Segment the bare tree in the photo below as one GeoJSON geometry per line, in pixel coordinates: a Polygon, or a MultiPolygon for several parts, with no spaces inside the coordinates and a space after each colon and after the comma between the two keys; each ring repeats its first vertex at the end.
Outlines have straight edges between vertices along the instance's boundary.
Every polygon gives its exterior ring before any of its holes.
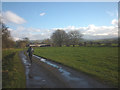
{"type": "Polygon", "coordinates": [[[30,42],[29,38],[28,37],[24,37],[26,38],[23,38],[23,42],[27,44],[25,45],[28,46],[30,42]]]}
{"type": "Polygon", "coordinates": [[[17,42],[16,40],[16,47],[21,48],[25,48],[26,46],[26,41],[22,40],[18,40],[17,42]]]}
{"type": "Polygon", "coordinates": [[[71,37],[67,34],[66,33],[65,40],[64,44],[68,47],[69,47],[71,43],[70,38],[71,37]]]}
{"type": "Polygon", "coordinates": [[[68,32],[69,37],[70,41],[73,46],[73,47],[78,44],[79,44],[80,40],[81,40],[83,35],[78,31],[76,30],[74,31],[72,31],[68,32]]]}
{"type": "Polygon", "coordinates": [[[66,36],[67,36],[67,33],[63,30],[57,29],[59,30],[57,30],[53,33],[51,37],[52,41],[55,46],[59,46],[60,47],[64,44],[66,36]]]}
{"type": "Polygon", "coordinates": [[[15,43],[12,38],[10,34],[10,30],[9,32],[8,27],[6,27],[6,25],[2,23],[2,48],[13,48],[15,45],[15,43]]]}

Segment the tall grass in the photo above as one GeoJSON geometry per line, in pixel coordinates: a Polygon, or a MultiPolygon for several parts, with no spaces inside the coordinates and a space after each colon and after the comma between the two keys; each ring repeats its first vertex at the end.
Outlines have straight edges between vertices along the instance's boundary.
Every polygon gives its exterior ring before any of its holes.
{"type": "Polygon", "coordinates": [[[2,53],[2,87],[5,88],[25,88],[26,86],[25,73],[24,68],[18,54],[21,49],[5,49],[7,50],[3,50],[2,53]]]}
{"type": "Polygon", "coordinates": [[[73,68],[86,73],[90,75],[95,77],[96,79],[100,80],[104,83],[117,87],[118,83],[118,47],[38,47],[40,48],[35,48],[35,50],[34,54],[50,59],[57,62],[61,63],[65,65],[73,68]]]}

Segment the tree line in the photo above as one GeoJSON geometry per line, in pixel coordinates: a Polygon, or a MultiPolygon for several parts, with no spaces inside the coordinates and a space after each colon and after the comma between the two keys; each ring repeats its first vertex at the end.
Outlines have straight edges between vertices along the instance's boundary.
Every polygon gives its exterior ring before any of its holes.
{"type": "Polygon", "coordinates": [[[67,33],[63,30],[57,29],[59,30],[57,30],[52,34],[51,39],[53,46],[59,46],[60,47],[64,45],[68,46],[73,45],[73,47],[78,44],[82,41],[82,36],[83,36],[80,32],[76,30],[74,31],[70,31],[67,33]]]}
{"type": "Polygon", "coordinates": [[[4,25],[6,24],[2,24],[2,48],[10,48],[14,47],[15,43],[12,37],[11,36],[10,31],[7,29],[9,28],[4,25]]]}
{"type": "MultiPolygon", "coordinates": [[[[120,39],[120,38],[118,39],[112,40],[108,39],[110,40],[101,40],[91,41],[87,41],[82,38],[83,36],[83,34],[76,30],[72,31],[66,32],[63,30],[57,29],[59,30],[57,30],[54,32],[52,34],[50,38],[50,39],[41,40],[43,41],[41,42],[49,45],[54,46],[60,47],[65,46],[67,46],[68,47],[72,45],[74,48],[76,45],[81,46],[112,46],[113,42],[115,44],[119,44],[117,45],[120,46],[120,43],[118,43],[120,39]]],[[[13,39],[9,30],[8,31],[8,27],[4,24],[2,23],[1,27],[0,28],[2,31],[2,48],[24,48],[28,46],[31,42],[29,39],[29,38],[26,37],[21,40],[15,41],[13,39]]]]}
{"type": "Polygon", "coordinates": [[[13,39],[11,35],[11,33],[8,29],[8,28],[4,23],[0,23],[1,25],[0,29],[2,30],[2,46],[3,50],[5,48],[25,48],[28,43],[29,45],[29,39],[26,37],[21,40],[15,41],[13,39]]]}
{"type": "Polygon", "coordinates": [[[83,34],[76,30],[73,31],[69,31],[67,34],[64,30],[57,29],[59,30],[57,30],[54,32],[52,34],[50,38],[51,39],[47,39],[43,40],[43,43],[50,44],[52,46],[59,46],[57,47],[65,46],[69,47],[70,46],[74,46],[72,47],[79,46],[120,46],[119,40],[120,40],[119,38],[112,39],[108,39],[96,40],[86,40],[82,38],[83,36],[83,34]]]}

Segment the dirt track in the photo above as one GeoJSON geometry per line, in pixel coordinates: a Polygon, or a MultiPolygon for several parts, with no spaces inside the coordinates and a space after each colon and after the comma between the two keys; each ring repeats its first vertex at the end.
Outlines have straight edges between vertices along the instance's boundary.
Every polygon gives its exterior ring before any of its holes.
{"type": "Polygon", "coordinates": [[[99,82],[85,74],[72,69],[57,63],[50,61],[34,55],[33,57],[33,61],[32,65],[28,65],[31,63],[29,63],[29,59],[25,56],[23,51],[21,51],[20,54],[21,59],[25,67],[26,73],[26,82],[27,88],[109,88],[109,87],[99,82]]]}

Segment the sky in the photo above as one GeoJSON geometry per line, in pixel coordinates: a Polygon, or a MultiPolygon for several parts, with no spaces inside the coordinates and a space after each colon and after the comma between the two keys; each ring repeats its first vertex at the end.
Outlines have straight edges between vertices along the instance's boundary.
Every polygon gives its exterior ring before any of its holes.
{"type": "Polygon", "coordinates": [[[12,37],[16,40],[23,39],[21,38],[27,37],[32,40],[40,40],[50,38],[50,37],[55,30],[60,29],[64,30],[67,32],[71,31],[72,30],[76,30],[80,31],[83,35],[83,38],[88,39],[96,39],[109,38],[113,38],[118,36],[118,3],[116,2],[3,2],[2,5],[2,13],[3,21],[9,28],[9,29],[11,32],[12,37]]]}

